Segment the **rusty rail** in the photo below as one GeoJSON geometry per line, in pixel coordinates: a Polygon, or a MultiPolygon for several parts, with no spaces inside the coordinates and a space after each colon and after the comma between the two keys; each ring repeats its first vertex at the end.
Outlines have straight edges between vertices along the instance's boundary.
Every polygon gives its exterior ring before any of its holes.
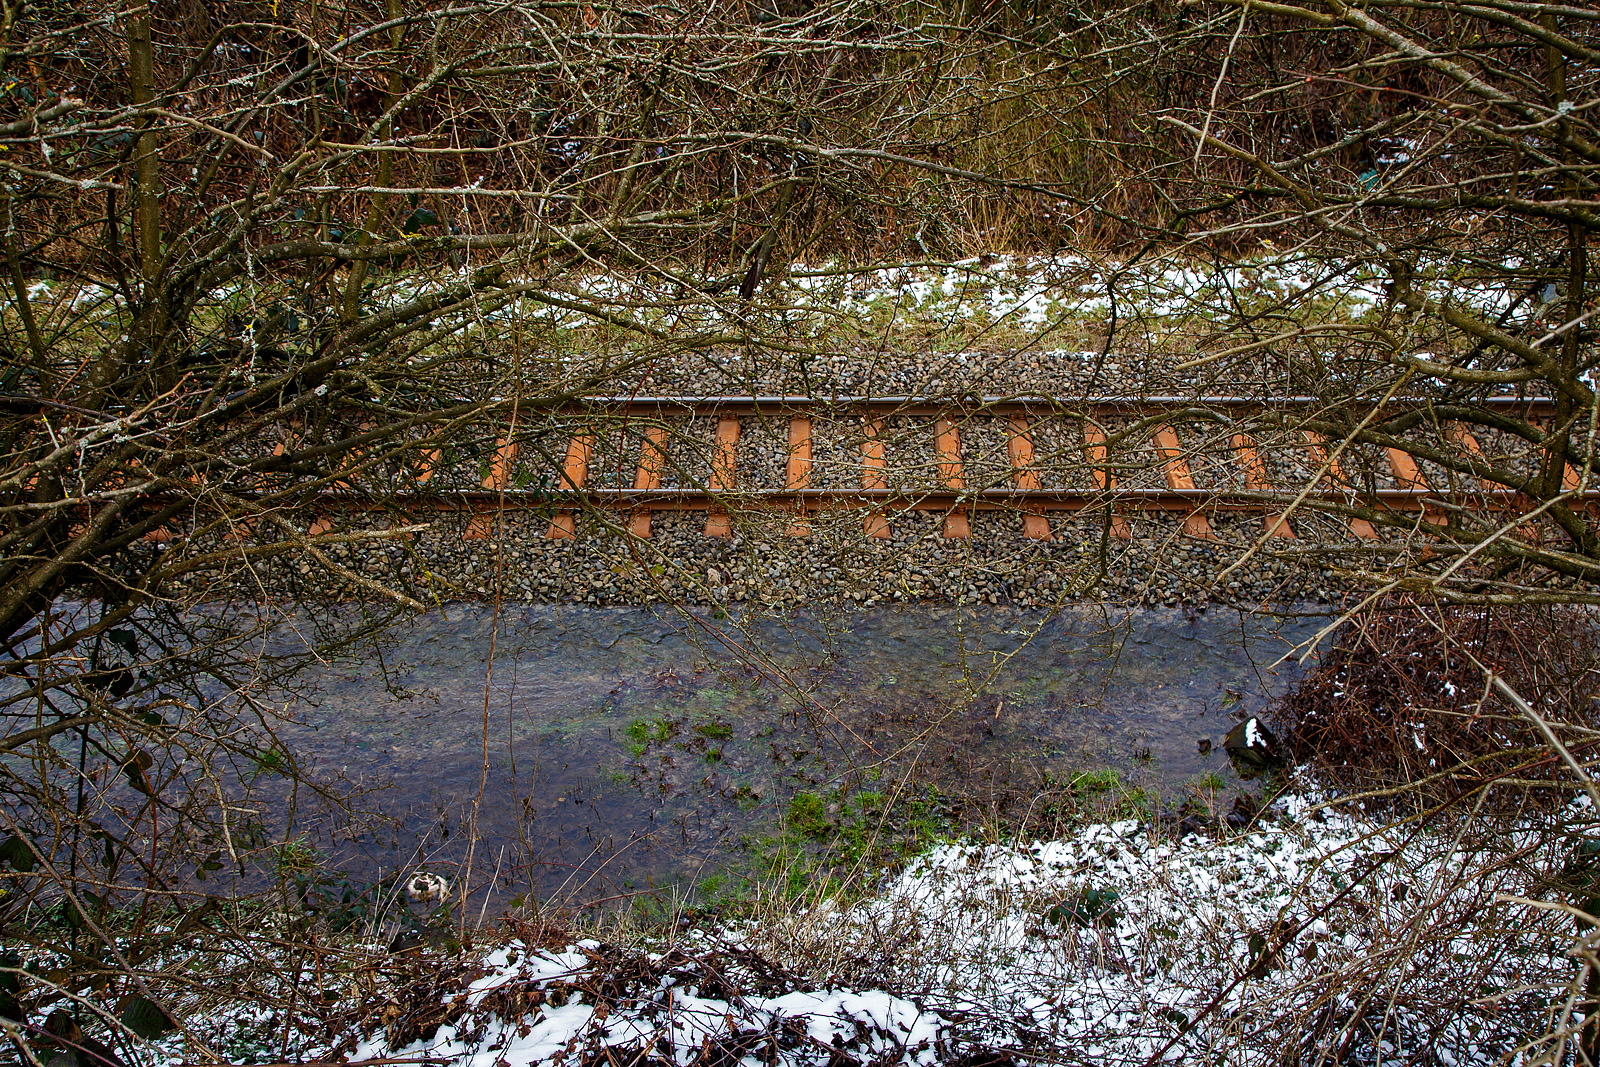
{"type": "MultiPolygon", "coordinates": [[[[1229,432],[1227,448],[1210,452],[1227,455],[1244,488],[1199,486],[1176,427],[1187,412],[1218,411],[1240,414],[1317,406],[1317,397],[1155,396],[978,396],[950,399],[912,396],[588,396],[561,408],[571,414],[705,417],[717,420],[703,485],[677,488],[662,485],[672,446],[660,425],[645,426],[633,478],[631,487],[594,485],[588,474],[598,443],[592,426],[574,428],[551,479],[557,489],[525,489],[509,484],[519,446],[503,430],[496,431],[492,468],[478,488],[441,488],[437,451],[423,456],[413,489],[387,495],[384,503],[413,511],[467,511],[466,538],[489,537],[496,510],[548,512],[548,538],[578,536],[577,512],[596,507],[618,512],[633,536],[650,537],[650,515],[657,511],[704,511],[706,536],[731,536],[733,513],[747,508],[783,511],[790,536],[807,536],[817,511],[836,508],[862,508],[865,535],[890,537],[892,515],[910,510],[942,513],[944,537],[970,537],[970,514],[982,511],[1015,511],[1022,519],[1018,532],[1031,539],[1050,540],[1050,513],[1109,510],[1114,536],[1130,537],[1126,516],[1143,512],[1181,513],[1185,535],[1212,538],[1211,517],[1228,512],[1259,512],[1265,534],[1295,539],[1296,531],[1284,514],[1286,493],[1273,491],[1263,457],[1271,451],[1242,429],[1229,432]],[[1046,488],[1038,475],[1034,434],[1040,418],[1054,415],[1079,420],[1079,452],[1087,472],[1085,489],[1046,488]],[[739,484],[740,416],[788,419],[781,488],[754,488],[739,484]],[[891,487],[884,419],[890,415],[929,418],[935,469],[927,486],[891,487]],[[1103,419],[1159,415],[1149,438],[1164,485],[1153,487],[1120,486],[1103,419]],[[828,488],[813,486],[813,438],[828,415],[857,417],[857,485],[828,488]],[[960,418],[993,417],[1001,423],[1009,469],[1003,484],[971,488],[960,418]]],[[[1357,507],[1440,516],[1448,497],[1428,483],[1413,455],[1394,447],[1383,450],[1396,485],[1356,487],[1335,463],[1312,498],[1357,507]]],[[[1512,513],[1528,504],[1517,492],[1472,480],[1471,503],[1512,513]]],[[[369,498],[347,482],[318,494],[310,506],[321,511],[365,509],[369,498]]],[[[1547,399],[1504,396],[1475,401],[1474,405],[1538,416],[1553,408],[1547,399]]],[[[1291,448],[1315,469],[1327,464],[1331,443],[1308,431],[1291,448]]],[[[1356,538],[1376,537],[1372,523],[1354,516],[1348,526],[1356,538]]],[[[1472,435],[1451,430],[1465,455],[1483,455],[1472,435]]],[[[1426,400],[1390,402],[1396,412],[1426,400]]],[[[1600,498],[1597,488],[1584,493],[1584,502],[1600,498]]]]}

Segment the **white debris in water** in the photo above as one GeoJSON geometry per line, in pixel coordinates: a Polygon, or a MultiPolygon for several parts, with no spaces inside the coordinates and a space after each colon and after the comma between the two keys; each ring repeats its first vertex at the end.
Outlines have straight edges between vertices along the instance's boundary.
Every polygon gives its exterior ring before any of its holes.
{"type": "Polygon", "coordinates": [[[405,892],[408,900],[415,902],[442,902],[449,893],[451,885],[447,879],[433,872],[419,871],[406,880],[405,892]]]}

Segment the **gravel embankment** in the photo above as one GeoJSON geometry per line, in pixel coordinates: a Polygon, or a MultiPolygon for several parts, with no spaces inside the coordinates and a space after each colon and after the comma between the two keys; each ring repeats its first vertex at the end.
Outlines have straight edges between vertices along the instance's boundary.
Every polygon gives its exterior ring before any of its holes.
{"type": "MultiPolygon", "coordinates": [[[[889,513],[890,538],[864,537],[865,510],[842,509],[814,517],[809,536],[792,536],[792,516],[781,512],[735,515],[734,537],[707,537],[705,511],[656,511],[648,539],[633,538],[612,514],[579,514],[576,539],[548,539],[549,515],[512,515],[492,539],[465,539],[466,515],[444,515],[416,539],[327,546],[324,551],[334,562],[425,601],[500,595],[516,600],[617,604],[678,601],[701,605],[740,603],[790,608],[816,599],[870,604],[927,600],[1002,603],[1039,607],[1083,600],[1156,605],[1337,601],[1346,589],[1313,566],[1302,566],[1286,556],[1262,552],[1224,579],[1221,572],[1259,537],[1260,518],[1240,515],[1213,518],[1214,543],[1182,537],[1180,514],[1126,515],[1132,539],[1105,538],[1099,517],[1089,514],[1051,513],[1052,541],[1024,540],[1019,514],[982,510],[971,515],[971,539],[943,538],[938,512],[889,513]]],[[[196,577],[193,587],[210,593],[366,595],[310,557],[292,557],[233,572],[196,577]]],[[[1270,543],[1295,551],[1319,534],[1353,548],[1358,542],[1326,520],[1309,516],[1296,524],[1301,541],[1270,543]]]]}
{"type": "Polygon", "coordinates": [[[1231,394],[1258,395],[1284,393],[1282,368],[1263,368],[1259,362],[1245,372],[1179,370],[1180,356],[1130,355],[1053,347],[1031,347],[1018,350],[945,352],[855,351],[816,356],[767,354],[757,369],[742,355],[710,350],[652,362],[645,374],[619,391],[624,395],[636,387],[640,395],[805,395],[821,399],[846,396],[983,396],[1175,396],[1231,394]]]}

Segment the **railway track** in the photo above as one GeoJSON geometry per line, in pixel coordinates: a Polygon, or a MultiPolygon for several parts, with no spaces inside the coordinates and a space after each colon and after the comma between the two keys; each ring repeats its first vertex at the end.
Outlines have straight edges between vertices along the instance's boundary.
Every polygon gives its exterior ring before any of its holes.
{"type": "MultiPolygon", "coordinates": [[[[1129,537],[1128,517],[1141,511],[1181,515],[1185,534],[1206,539],[1218,513],[1258,512],[1267,534],[1294,539],[1296,520],[1283,518],[1285,499],[1316,479],[1308,497],[1373,511],[1415,514],[1458,508],[1513,517],[1530,506],[1512,490],[1454,472],[1399,447],[1345,446],[1310,432],[1283,429],[1320,403],[1313,397],[974,397],[956,401],[924,397],[684,396],[588,397],[536,425],[484,429],[489,458],[474,472],[440,452],[430,453],[395,496],[407,508],[467,511],[466,538],[487,538],[499,511],[552,511],[545,537],[577,537],[584,509],[608,509],[638,537],[649,537],[654,512],[704,510],[706,536],[731,536],[732,514],[757,508],[788,517],[787,533],[803,537],[822,509],[859,508],[866,537],[891,537],[893,516],[908,510],[941,513],[944,537],[969,537],[973,511],[1013,511],[1022,537],[1047,541],[1059,513],[1108,512],[1113,535],[1129,537]]],[[[1516,455],[1517,439],[1480,442],[1466,427],[1433,424],[1417,448],[1526,466],[1538,460],[1532,451],[1516,455]]],[[[1474,404],[1535,420],[1553,410],[1547,401],[1502,396],[1474,404]]],[[[318,506],[360,508],[363,493],[323,493],[318,506]]],[[[1372,521],[1350,516],[1347,532],[1358,540],[1378,537],[1372,521]]]]}

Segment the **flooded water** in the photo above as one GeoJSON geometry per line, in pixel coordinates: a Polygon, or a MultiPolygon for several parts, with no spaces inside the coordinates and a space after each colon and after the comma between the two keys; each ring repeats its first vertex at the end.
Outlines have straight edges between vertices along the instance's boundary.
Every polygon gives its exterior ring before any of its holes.
{"type": "Polygon", "coordinates": [[[553,606],[454,605],[406,623],[368,653],[330,664],[294,710],[303,719],[286,740],[318,771],[337,772],[376,788],[363,802],[382,816],[351,832],[309,811],[295,817],[337,865],[370,877],[418,863],[458,874],[470,860],[476,885],[592,903],[744,869],[802,812],[818,838],[848,815],[855,795],[913,801],[950,828],[1013,821],[1048,788],[1087,770],[1111,768],[1170,808],[1201,781],[1213,791],[1232,781],[1225,756],[1199,748],[1282,691],[1300,674],[1293,661],[1271,665],[1325,624],[1325,616],[1143,610],[1112,614],[1085,609],[1052,617],[1007,610],[915,607],[743,618],[663,610],[553,606]]]}

